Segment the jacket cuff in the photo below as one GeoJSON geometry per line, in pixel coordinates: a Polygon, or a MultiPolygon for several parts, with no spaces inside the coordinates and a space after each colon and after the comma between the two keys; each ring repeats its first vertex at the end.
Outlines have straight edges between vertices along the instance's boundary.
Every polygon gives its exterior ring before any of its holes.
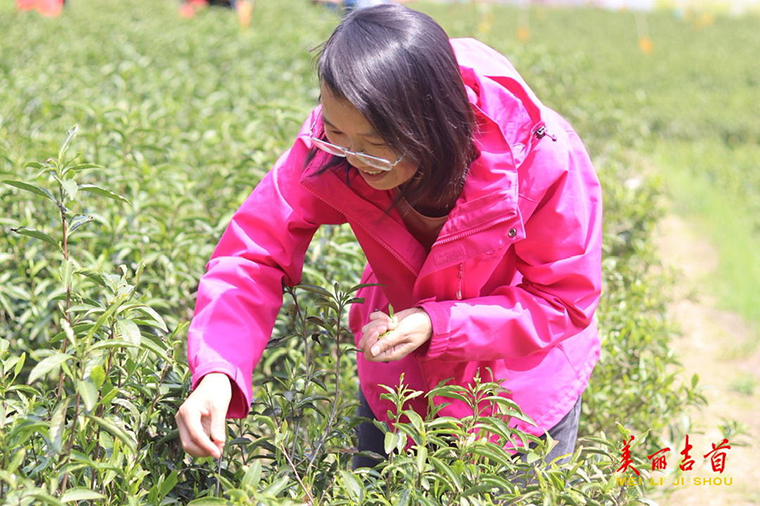
{"type": "Polygon", "coordinates": [[[413,352],[416,357],[420,359],[427,360],[437,358],[446,353],[448,349],[450,341],[450,333],[445,322],[448,320],[447,315],[444,314],[446,310],[444,305],[436,302],[434,298],[426,299],[416,305],[420,307],[427,313],[430,318],[432,326],[432,336],[426,343],[413,352]]]}
{"type": "Polygon", "coordinates": [[[230,402],[226,416],[226,418],[235,418],[239,419],[246,418],[250,410],[252,392],[250,387],[246,388],[249,383],[242,380],[242,375],[238,369],[226,362],[210,362],[198,367],[193,373],[191,381],[191,389],[194,390],[205,375],[212,373],[222,373],[226,375],[230,378],[232,396],[230,402]]]}

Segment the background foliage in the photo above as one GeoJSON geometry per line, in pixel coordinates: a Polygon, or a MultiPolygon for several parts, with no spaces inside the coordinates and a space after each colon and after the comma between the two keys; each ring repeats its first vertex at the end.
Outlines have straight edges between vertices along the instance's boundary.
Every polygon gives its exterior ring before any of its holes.
{"type": "MultiPolygon", "coordinates": [[[[584,400],[580,449],[568,465],[548,469],[515,461],[499,445],[470,437],[475,426],[503,440],[526,438],[493,419],[455,420],[413,417],[385,438],[392,457],[376,469],[351,472],[356,383],[352,351],[343,320],[365,258],[346,227],[323,227],[310,247],[304,280],[315,287],[296,288],[287,296],[272,342],[253,378],[256,398],[249,418],[229,423],[229,440],[223,460],[188,459],[180,448],[173,416],[189,390],[183,344],[197,281],[229,217],[289,143],[318,94],[308,50],[327,38],[338,18],[305,2],[257,1],[252,28],[242,32],[227,11],[211,9],[192,20],[180,20],[172,2],[80,0],[59,19],[49,20],[0,7],[0,172],[0,264],[0,498],[7,503],[194,504],[495,504],[495,497],[516,504],[631,504],[644,501],[646,485],[620,487],[615,480],[623,438],[631,431],[638,437],[632,452],[641,470],[646,455],[682,439],[684,406],[702,402],[695,379],[680,380],[677,361],[667,346],[671,331],[664,315],[663,285],[648,241],[658,212],[659,183],[646,177],[647,153],[672,141],[688,144],[710,136],[718,147],[759,140],[757,104],[745,98],[760,76],[721,56],[715,60],[728,68],[703,75],[690,66],[704,50],[720,51],[723,34],[749,38],[750,22],[720,18],[700,39],[688,39],[691,27],[665,14],[651,16],[652,31],[689,50],[695,60],[646,57],[637,50],[632,16],[594,11],[532,10],[531,42],[523,45],[514,37],[521,14],[511,8],[469,8],[414,4],[437,18],[453,36],[475,36],[509,56],[540,97],[571,120],[593,155],[605,189],[605,294],[598,316],[604,351],[584,400]],[[721,106],[693,106],[716,81],[735,90],[721,106]]],[[[438,394],[489,400],[499,385],[483,384],[468,391],[443,390],[438,394]]],[[[547,449],[540,443],[526,458],[535,462],[547,449]]],[[[414,392],[388,392],[399,404],[414,392]]],[[[504,413],[519,416],[519,407],[503,404],[504,413]]],[[[715,168],[716,178],[734,178],[715,168]]],[[[729,186],[739,196],[744,186],[729,186]]]]}

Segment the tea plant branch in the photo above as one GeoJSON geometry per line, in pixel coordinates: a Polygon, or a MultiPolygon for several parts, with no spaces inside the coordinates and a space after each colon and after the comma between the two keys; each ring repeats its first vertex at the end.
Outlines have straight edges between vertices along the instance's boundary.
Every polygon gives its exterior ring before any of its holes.
{"type": "MultiPolygon", "coordinates": [[[[102,418],[106,406],[102,403],[97,406],[96,417],[98,418],[102,418]]],[[[113,350],[110,349],[106,358],[105,376],[107,377],[109,373],[109,369],[110,357],[113,350]]],[[[96,462],[100,458],[101,450],[100,444],[95,449],[95,458],[96,462]]],[[[98,425],[97,426],[95,437],[98,442],[100,439],[102,426],[98,425]]],[[[97,473],[92,473],[91,488],[95,489],[97,473]]],[[[109,328],[110,332],[109,339],[112,339],[114,335],[113,323],[109,328]]],[[[102,400],[102,395],[100,391],[98,393],[98,401],[102,400]]],[[[100,490],[104,490],[102,486],[100,490]]]]}
{"type": "MultiPolygon", "coordinates": [[[[155,397],[148,410],[145,418],[145,422],[146,426],[149,422],[152,414],[154,412],[157,405],[162,396],[159,395],[155,397]]],[[[167,360],[165,363],[158,380],[157,384],[159,388],[164,381],[168,373],[171,368],[171,363],[167,360]]],[[[142,447],[142,440],[144,435],[146,431],[146,427],[142,427],[138,432],[137,441],[137,447],[140,448],[142,447]]]]}
{"type": "MultiPolygon", "coordinates": [[[[309,506],[312,506],[314,503],[314,498],[309,487],[307,487],[302,480],[299,474],[297,469],[283,443],[279,443],[279,447],[287,461],[289,465],[293,471],[295,478],[307,496],[308,500],[307,502],[309,506]]],[[[308,473],[308,467],[307,470],[308,473]]]]}
{"type": "MultiPolygon", "coordinates": [[[[72,419],[72,427],[64,451],[64,461],[63,466],[67,465],[70,460],[74,440],[77,434],[77,425],[79,414],[79,410],[81,397],[79,392],[77,392],[75,400],[75,408],[74,415],[72,419]]],[[[67,488],[69,476],[68,470],[64,475],[60,488],[60,494],[63,495],[67,488]]]]}
{"type": "MultiPolygon", "coordinates": [[[[65,198],[63,187],[60,185],[59,190],[60,199],[57,203],[61,217],[61,226],[62,236],[61,240],[64,263],[66,265],[65,270],[68,270],[69,257],[68,242],[67,210],[64,204],[65,198]]],[[[64,318],[71,328],[71,317],[70,313],[71,305],[71,283],[69,277],[64,280],[66,287],[66,304],[64,314],[64,318]]],[[[63,390],[65,375],[62,371],[59,377],[57,392],[57,399],[60,403],[63,394],[63,390]]],[[[68,339],[64,339],[62,343],[61,353],[66,353],[68,343],[68,339]]],[[[59,157],[58,163],[62,162],[59,157]]]]}
{"type": "MultiPolygon", "coordinates": [[[[300,319],[301,337],[305,343],[306,378],[305,379],[304,385],[308,385],[311,379],[312,366],[311,353],[311,343],[307,336],[306,320],[302,312],[294,289],[292,288],[288,290],[293,299],[295,316],[300,319]]],[[[291,448],[291,453],[295,454],[297,442],[302,420],[302,417],[299,417],[293,432],[294,435],[291,448]]]]}
{"type": "Polygon", "coordinates": [[[221,490],[221,473],[223,461],[223,449],[222,453],[219,458],[217,463],[216,476],[215,497],[219,497],[221,490]]]}
{"type": "Polygon", "coordinates": [[[310,458],[306,472],[307,475],[320,451],[327,439],[332,433],[332,428],[335,422],[337,415],[338,402],[340,398],[340,364],[342,356],[342,352],[340,340],[341,334],[341,324],[342,312],[344,305],[341,294],[337,289],[336,283],[336,292],[337,306],[335,309],[337,314],[335,335],[336,341],[336,360],[334,373],[335,377],[335,384],[333,401],[328,422],[320,439],[310,458]]]}

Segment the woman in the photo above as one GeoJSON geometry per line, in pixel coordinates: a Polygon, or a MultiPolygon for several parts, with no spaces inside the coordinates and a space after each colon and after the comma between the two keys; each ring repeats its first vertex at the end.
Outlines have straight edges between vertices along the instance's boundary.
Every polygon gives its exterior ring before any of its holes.
{"type": "MultiPolygon", "coordinates": [[[[474,39],[452,40],[429,16],[398,5],[383,5],[355,12],[343,21],[322,48],[318,68],[321,86],[320,105],[310,114],[291,149],[283,155],[234,216],[217,247],[200,283],[195,315],[189,331],[188,353],[194,390],[176,415],[184,448],[190,455],[219,457],[224,438],[224,418],[246,417],[252,397],[251,375],[270,336],[282,299],[282,283],[298,284],[307,247],[319,224],[349,223],[369,261],[361,283],[379,283],[360,292],[366,303],[353,305],[348,319],[361,353],[357,358],[362,397],[360,413],[384,420],[391,403],[380,399],[380,384],[395,386],[403,373],[409,387],[427,392],[443,380],[465,385],[477,375],[500,381],[537,427],[512,419],[511,425],[538,436],[547,432],[560,441],[549,457],[573,452],[582,395],[599,354],[599,341],[593,318],[601,286],[601,198],[598,180],[581,141],[565,120],[540,102],[505,58],[474,39]],[[389,302],[397,310],[395,322],[386,314],[389,302]]],[[[383,449],[375,428],[366,423],[359,431],[359,449],[383,449]]],[[[462,417],[471,414],[463,403],[453,402],[440,415],[462,417]]],[[[410,405],[424,416],[427,402],[418,397],[410,405]]]]}

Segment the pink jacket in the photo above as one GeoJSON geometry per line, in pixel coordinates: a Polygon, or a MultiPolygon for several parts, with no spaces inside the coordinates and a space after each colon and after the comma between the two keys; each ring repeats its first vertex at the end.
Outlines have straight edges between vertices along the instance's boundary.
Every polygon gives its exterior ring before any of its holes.
{"type": "MultiPolygon", "coordinates": [[[[361,282],[383,284],[361,290],[366,303],[353,305],[348,320],[358,344],[361,328],[374,308],[385,308],[390,301],[396,310],[420,305],[429,314],[434,328],[431,341],[402,360],[385,364],[357,358],[361,388],[378,420],[386,420],[390,403],[380,399],[380,384],[396,385],[402,372],[411,388],[427,391],[444,379],[466,385],[479,370],[490,368],[513,398],[536,423],[535,427],[513,419],[511,425],[538,436],[556,424],[571,408],[585,388],[601,350],[593,315],[600,297],[602,224],[600,185],[578,134],[555,112],[541,104],[508,61],[495,51],[472,38],[451,40],[478,123],[476,141],[481,155],[472,165],[462,192],[429,255],[407,230],[398,212],[384,213],[391,203],[392,193],[371,188],[352,170],[348,186],[343,172],[311,176],[328,155],[320,152],[305,171],[302,165],[311,143],[300,135],[235,214],[216,249],[199,284],[196,310],[188,335],[188,354],[194,385],[208,372],[223,372],[236,384],[228,417],[246,417],[252,397],[251,375],[271,334],[282,300],[282,283],[299,283],[306,251],[319,225],[349,223],[369,261],[361,282]]],[[[441,416],[462,417],[472,413],[458,400],[441,411],[441,416]]],[[[411,406],[424,416],[427,402],[418,397],[411,406]]],[[[321,113],[318,106],[304,124],[302,134],[321,113]]]]}

